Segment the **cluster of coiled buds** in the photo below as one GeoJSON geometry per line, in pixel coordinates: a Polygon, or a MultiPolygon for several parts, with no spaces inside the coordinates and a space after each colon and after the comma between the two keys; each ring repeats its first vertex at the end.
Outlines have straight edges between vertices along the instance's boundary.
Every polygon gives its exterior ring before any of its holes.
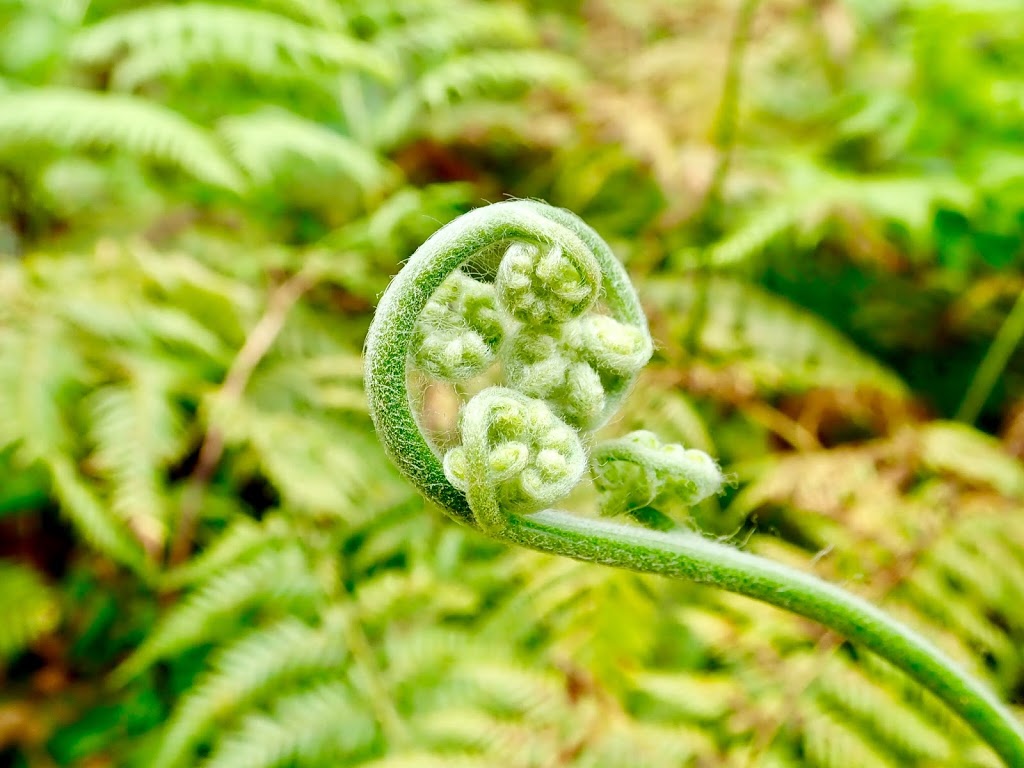
{"type": "MultiPolygon", "coordinates": [[[[684,503],[693,504],[721,489],[722,475],[714,461],[705,454],[673,445],[627,453],[598,445],[588,465],[590,433],[605,423],[652,354],[652,341],[642,313],[621,311],[639,303],[621,270],[609,281],[595,252],[570,239],[564,242],[543,237],[477,242],[477,254],[504,250],[491,278],[475,279],[458,264],[429,296],[415,322],[408,350],[408,366],[434,379],[452,383],[466,382],[488,373],[500,361],[500,369],[490,377],[501,381],[480,391],[465,404],[459,418],[460,445],[443,454],[444,479],[467,498],[475,522],[489,528],[507,514],[529,514],[553,505],[570,493],[590,466],[606,514],[625,513],[660,502],[676,491],[684,503]]],[[[607,445],[633,445],[638,436],[607,445]]],[[[462,264],[473,260],[474,253],[466,252],[462,264]]]]}
{"type": "Polygon", "coordinates": [[[466,380],[481,374],[492,365],[505,333],[505,321],[496,304],[493,286],[476,280],[457,269],[434,294],[421,313],[412,342],[413,364],[431,376],[444,381],[455,382],[466,380]]]}
{"type": "Polygon", "coordinates": [[[444,470],[451,483],[464,492],[475,493],[473,478],[484,481],[479,484],[501,510],[521,514],[535,512],[560,500],[576,486],[586,468],[586,454],[579,435],[557,417],[546,403],[505,387],[489,387],[470,400],[460,415],[461,446],[449,450],[444,457],[444,470]]]}

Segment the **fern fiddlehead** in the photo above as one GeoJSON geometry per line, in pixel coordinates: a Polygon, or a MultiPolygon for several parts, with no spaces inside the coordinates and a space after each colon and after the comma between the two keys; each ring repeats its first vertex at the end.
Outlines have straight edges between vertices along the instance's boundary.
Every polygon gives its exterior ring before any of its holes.
{"type": "Polygon", "coordinates": [[[575,559],[709,584],[763,601],[811,619],[860,644],[899,667],[957,711],[1010,766],[1024,766],[1024,728],[998,698],[924,638],[859,597],[808,574],[693,533],[665,532],[603,519],[584,518],[551,508],[573,490],[589,466],[605,515],[637,512],[673,494],[689,505],[719,490],[723,478],[715,462],[700,452],[662,444],[646,430],[592,447],[591,432],[610,419],[653,348],[643,310],[623,268],[598,234],[572,213],[532,201],[509,201],[474,210],[439,230],[419,248],[382,296],[370,329],[365,349],[366,387],[372,417],[384,448],[405,476],[452,518],[499,539],[575,559]],[[495,356],[502,361],[503,386],[485,387],[467,402],[459,416],[460,445],[445,452],[424,434],[410,389],[410,369],[447,381],[464,381],[485,371],[495,356]],[[464,282],[469,279],[461,267],[491,263],[501,253],[492,283],[477,280],[468,293],[488,297],[471,310],[448,281],[464,282]],[[422,342],[433,332],[439,340],[425,349],[422,342]]]}

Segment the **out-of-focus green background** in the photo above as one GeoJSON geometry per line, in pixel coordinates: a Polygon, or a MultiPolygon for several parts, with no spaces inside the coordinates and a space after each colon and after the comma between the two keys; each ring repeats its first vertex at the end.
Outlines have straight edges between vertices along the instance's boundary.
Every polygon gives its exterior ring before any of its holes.
{"type": "Polygon", "coordinates": [[[607,237],[638,283],[659,347],[612,435],[643,426],[718,456],[735,481],[726,494],[691,513],[692,526],[857,590],[923,631],[1019,709],[1024,706],[1024,17],[1018,0],[518,0],[215,0],[183,3],[106,0],[0,0],[0,765],[28,768],[337,766],[499,768],[998,766],[996,759],[944,709],[899,674],[805,621],[717,591],[506,549],[446,520],[392,471],[373,435],[362,395],[360,349],[376,298],[410,252],[443,222],[485,201],[534,196],[574,210],[607,237]]]}

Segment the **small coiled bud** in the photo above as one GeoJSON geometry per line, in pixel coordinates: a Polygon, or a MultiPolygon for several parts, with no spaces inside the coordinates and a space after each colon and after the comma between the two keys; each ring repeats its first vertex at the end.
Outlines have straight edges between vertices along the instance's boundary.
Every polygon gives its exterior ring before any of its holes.
{"type": "Polygon", "coordinates": [[[459,490],[469,494],[474,484],[494,497],[498,508],[505,512],[527,514],[545,508],[565,497],[580,481],[586,465],[586,455],[578,434],[558,418],[545,403],[504,387],[490,387],[480,392],[468,402],[460,414],[459,427],[463,445],[450,450],[444,455],[443,464],[446,477],[459,490]]]}
{"type": "Polygon", "coordinates": [[[411,347],[413,365],[437,379],[453,382],[466,380],[482,373],[493,363],[505,331],[503,317],[497,303],[493,286],[475,280],[461,271],[456,271],[438,288],[418,318],[411,347]]]}
{"type": "Polygon", "coordinates": [[[607,379],[632,377],[647,364],[653,351],[649,337],[639,328],[619,322],[607,315],[590,315],[567,329],[567,333],[573,337],[571,342],[578,350],[581,358],[589,363],[607,379]]]}
{"type": "Polygon", "coordinates": [[[537,245],[532,243],[514,242],[508,248],[498,268],[496,279],[497,295],[503,307],[516,319],[525,323],[539,325],[562,322],[581,315],[596,303],[601,283],[601,273],[595,260],[568,257],[558,245],[537,245]]]}
{"type": "Polygon", "coordinates": [[[654,433],[640,429],[621,438],[603,443],[596,448],[590,462],[595,486],[600,496],[601,514],[608,516],[626,514],[674,498],[686,506],[692,506],[719,492],[724,484],[724,477],[716,462],[704,452],[696,449],[687,449],[677,444],[662,444],[654,433]]]}
{"type": "Polygon", "coordinates": [[[546,400],[558,415],[577,429],[590,429],[598,425],[604,415],[608,391],[634,376],[649,360],[652,350],[649,337],[641,329],[621,323],[606,315],[591,315],[559,325],[536,328],[522,327],[513,337],[504,357],[506,378],[509,384],[528,395],[546,400]]]}

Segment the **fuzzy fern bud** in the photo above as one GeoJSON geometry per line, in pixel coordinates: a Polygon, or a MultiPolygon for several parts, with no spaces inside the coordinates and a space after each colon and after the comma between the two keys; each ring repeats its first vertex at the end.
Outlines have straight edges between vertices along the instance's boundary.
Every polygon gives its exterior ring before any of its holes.
{"type": "Polygon", "coordinates": [[[526,514],[545,508],[567,495],[580,481],[586,465],[586,456],[578,434],[558,418],[546,404],[504,387],[491,387],[474,396],[460,414],[459,428],[464,445],[448,450],[443,461],[445,475],[456,488],[469,493],[473,484],[479,484],[495,495],[498,506],[505,512],[526,514]]]}
{"type": "Polygon", "coordinates": [[[597,446],[591,459],[591,471],[599,494],[602,514],[608,516],[624,514],[661,502],[675,499],[687,506],[692,506],[719,492],[724,482],[723,474],[715,461],[705,452],[695,449],[687,449],[677,444],[662,444],[654,433],[641,430],[597,446]]]}
{"type": "Polygon", "coordinates": [[[600,288],[600,271],[594,259],[572,258],[557,245],[544,246],[516,241],[509,246],[499,266],[496,278],[497,295],[502,305],[515,319],[528,324],[546,324],[562,322],[581,315],[595,304],[600,288]]]}
{"type": "Polygon", "coordinates": [[[546,400],[558,415],[578,429],[591,429],[600,423],[606,407],[606,389],[634,376],[646,364],[652,352],[649,338],[643,330],[620,322],[606,315],[590,315],[557,326],[523,327],[513,337],[504,355],[506,377],[509,384],[528,395],[546,400]]]}
{"type": "Polygon", "coordinates": [[[460,270],[453,273],[432,296],[419,317],[414,334],[412,348],[412,362],[416,367],[437,379],[454,382],[466,380],[482,373],[494,362],[496,351],[504,336],[504,321],[496,301],[493,286],[475,280],[460,270]]]}

